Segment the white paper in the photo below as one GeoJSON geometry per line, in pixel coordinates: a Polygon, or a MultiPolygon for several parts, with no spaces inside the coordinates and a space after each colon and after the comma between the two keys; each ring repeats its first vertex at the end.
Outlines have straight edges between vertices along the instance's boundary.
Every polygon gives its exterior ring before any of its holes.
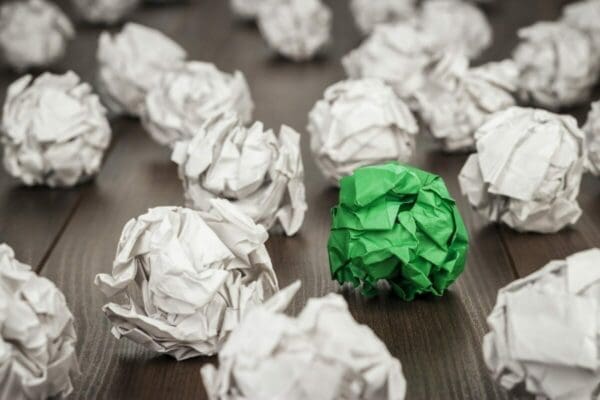
{"type": "Polygon", "coordinates": [[[477,58],[483,51],[491,45],[493,34],[492,29],[484,13],[475,6],[465,1],[449,0],[429,0],[423,3],[417,22],[422,30],[433,37],[438,47],[448,52],[457,52],[466,56],[471,59],[477,58]]]}
{"type": "Polygon", "coordinates": [[[417,12],[416,0],[350,0],[350,8],[357,26],[364,35],[370,34],[378,24],[391,23],[407,20],[415,16],[417,12]]]}
{"type": "Polygon", "coordinates": [[[116,338],[126,337],[154,351],[167,354],[179,360],[216,353],[247,311],[269,297],[278,290],[277,279],[264,244],[268,238],[267,232],[225,200],[212,200],[212,213],[203,213],[189,209],[174,207],[159,207],[151,209],[145,214],[129,221],[122,232],[111,274],[96,275],[95,283],[107,296],[118,301],[107,304],[102,308],[113,325],[112,333],[116,338]]]}
{"type": "Polygon", "coordinates": [[[184,64],[161,75],[156,83],[147,94],[142,115],[142,123],[152,138],[160,144],[171,146],[178,140],[189,140],[200,130],[205,122],[215,116],[230,112],[236,113],[243,123],[251,122],[253,107],[250,91],[244,76],[241,72],[236,71],[232,74],[225,73],[217,69],[214,64],[192,61],[184,64]]]}
{"type": "Polygon", "coordinates": [[[312,58],[322,50],[330,42],[332,14],[330,9],[320,0],[264,0],[259,8],[258,25],[261,33],[268,45],[280,54],[294,61],[304,61],[312,58]]]}
{"type": "Polygon", "coordinates": [[[515,50],[513,57],[520,70],[521,78],[520,95],[523,101],[538,106],[551,109],[577,105],[588,100],[593,86],[598,79],[600,68],[600,63],[593,43],[588,35],[562,22],[540,22],[528,27],[520,29],[518,34],[521,41],[515,50]]]}
{"type": "Polygon", "coordinates": [[[349,78],[356,79],[369,77],[382,79],[392,87],[398,96],[412,104],[414,95],[423,85],[427,81],[426,70],[440,58],[439,50],[435,46],[434,38],[429,34],[421,31],[411,23],[398,23],[391,25],[378,25],[370,36],[356,49],[347,54],[342,60],[343,65],[349,78]]]}
{"type": "Polygon", "coordinates": [[[88,22],[97,23],[113,24],[122,20],[141,4],[141,0],[71,0],[72,3],[77,12],[88,22]]]}
{"type": "Polygon", "coordinates": [[[76,337],[72,315],[61,292],[50,280],[36,275],[29,266],[18,261],[15,257],[13,250],[6,244],[0,244],[0,328],[0,399],[25,400],[56,398],[65,398],[73,391],[72,380],[79,375],[79,367],[75,351],[76,337]]]}
{"type": "Polygon", "coordinates": [[[587,120],[583,128],[586,136],[586,144],[588,155],[588,162],[586,166],[587,170],[596,176],[600,176],[600,101],[597,101],[591,104],[591,109],[587,116],[587,120]]]}
{"type": "Polygon", "coordinates": [[[190,140],[179,141],[175,144],[172,159],[179,167],[179,175],[183,182],[187,206],[199,210],[210,210],[212,198],[226,198],[257,223],[263,225],[267,229],[282,228],[287,235],[294,235],[301,227],[307,207],[305,199],[304,172],[300,149],[300,135],[292,129],[283,125],[278,136],[271,130],[265,130],[261,122],[256,122],[248,128],[244,127],[234,113],[228,113],[217,116],[206,122],[190,140]]]}
{"type": "Polygon", "coordinates": [[[65,14],[53,3],[43,0],[8,1],[0,7],[0,50],[3,61],[19,71],[35,67],[40,68],[49,66],[55,63],[64,56],[67,45],[67,41],[74,38],[75,32],[71,22],[65,14]]]}
{"type": "Polygon", "coordinates": [[[240,18],[245,19],[252,20],[257,17],[260,5],[266,0],[229,0],[230,7],[234,14],[240,18]]]}
{"type": "Polygon", "coordinates": [[[119,114],[127,114],[139,117],[147,91],[157,82],[162,72],[176,67],[183,63],[186,57],[186,52],[176,43],[157,30],[134,23],[127,23],[121,32],[114,35],[104,31],[100,36],[97,55],[99,65],[98,78],[99,90],[103,100],[112,112],[119,114]]]}
{"type": "Polygon", "coordinates": [[[492,116],[475,134],[477,153],[470,156],[459,175],[461,190],[475,210],[491,221],[501,222],[519,231],[530,231],[544,233],[553,233],[575,223],[582,213],[577,200],[586,157],[583,134],[573,117],[555,114],[539,109],[513,107],[492,116]]]}
{"type": "Polygon", "coordinates": [[[584,0],[568,4],[564,7],[561,20],[567,24],[585,33],[591,38],[597,53],[600,49],[600,24],[597,23],[600,19],[600,0],[584,0]]]}
{"type": "Polygon", "coordinates": [[[578,399],[595,399],[600,382],[600,355],[598,348],[600,305],[600,249],[592,249],[572,255],[565,260],[552,261],[540,270],[522,279],[515,281],[499,291],[496,305],[488,318],[489,333],[484,337],[483,350],[486,363],[496,381],[516,395],[527,393],[544,398],[557,400],[578,399]]]}
{"type": "Polygon", "coordinates": [[[240,400],[263,399],[309,400],[365,399],[374,400],[403,400],[406,392],[406,383],[399,360],[391,355],[384,344],[369,327],[357,323],[353,318],[343,297],[336,294],[310,299],[297,318],[289,317],[282,313],[299,287],[298,282],[279,293],[263,305],[250,311],[240,325],[232,334],[219,354],[219,370],[211,365],[203,366],[201,373],[210,400],[240,400]]]}
{"type": "Polygon", "coordinates": [[[104,154],[111,140],[111,129],[105,115],[105,110],[89,84],[81,82],[78,76],[71,71],[63,75],[43,74],[34,80],[30,75],[24,76],[9,86],[3,110],[0,132],[0,136],[4,149],[4,166],[9,173],[27,185],[47,185],[53,187],[67,187],[86,181],[97,173],[101,166],[104,154]]]}
{"type": "Polygon", "coordinates": [[[419,114],[431,134],[440,141],[444,149],[449,152],[468,151],[474,149],[475,139],[475,131],[493,114],[515,105],[514,96],[517,92],[519,71],[513,61],[507,60],[502,62],[490,63],[474,68],[469,68],[469,61],[463,55],[452,55],[438,64],[429,76],[430,78],[421,90],[415,94],[419,114]]]}
{"type": "Polygon", "coordinates": [[[327,88],[322,99],[317,102],[309,114],[308,130],[311,138],[311,149],[316,162],[324,175],[332,185],[338,185],[341,178],[352,174],[355,169],[363,166],[379,164],[389,161],[409,162],[414,152],[415,146],[415,137],[418,132],[418,127],[414,117],[405,103],[397,97],[391,87],[379,80],[371,78],[339,82],[327,88]]]}

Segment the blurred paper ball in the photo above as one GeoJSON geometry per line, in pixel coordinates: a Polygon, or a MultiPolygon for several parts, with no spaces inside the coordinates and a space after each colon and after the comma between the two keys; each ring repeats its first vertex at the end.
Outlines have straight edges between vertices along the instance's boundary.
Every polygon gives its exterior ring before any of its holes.
{"type": "Polygon", "coordinates": [[[309,114],[308,130],[310,134],[312,153],[319,168],[331,184],[338,185],[341,178],[350,175],[357,168],[389,161],[408,162],[412,156],[415,148],[415,138],[418,132],[418,126],[411,112],[402,100],[398,98],[390,87],[378,79],[363,79],[338,82],[326,89],[323,99],[318,101],[309,114]]]}
{"type": "Polygon", "coordinates": [[[229,2],[232,12],[238,17],[244,19],[250,20],[254,20],[258,16],[258,12],[260,7],[266,0],[230,0],[229,2]]]}
{"type": "Polygon", "coordinates": [[[72,4],[80,16],[88,22],[95,23],[113,24],[122,20],[134,11],[140,4],[142,0],[71,0],[72,4]]]}
{"type": "Polygon", "coordinates": [[[348,283],[360,288],[365,296],[377,295],[379,282],[386,282],[397,296],[406,301],[411,301],[418,295],[430,293],[440,297],[464,270],[468,248],[468,233],[458,209],[441,178],[413,167],[392,163],[361,168],[352,175],[341,180],[339,204],[332,209],[332,224],[328,244],[329,260],[332,277],[341,284],[348,283]]]}
{"type": "Polygon", "coordinates": [[[67,46],[67,42],[75,37],[75,32],[72,24],[66,15],[53,3],[43,0],[26,0],[22,1],[10,1],[0,6],[0,52],[4,61],[17,70],[25,70],[29,68],[41,68],[49,66],[55,63],[64,56],[67,46]]]}
{"type": "Polygon", "coordinates": [[[252,112],[254,107],[247,82],[243,74],[237,71],[232,74],[225,73],[217,69],[214,64],[193,61],[188,62],[161,75],[156,83],[147,94],[142,119],[143,124],[152,138],[160,144],[172,146],[177,140],[191,139],[207,120],[216,115],[232,112],[236,114],[243,123],[248,123],[252,118],[252,112]]]}
{"type": "Polygon", "coordinates": [[[364,35],[370,34],[377,25],[384,23],[392,23],[410,19],[416,15],[417,11],[416,0],[351,0],[350,4],[350,8],[357,26],[364,35]]]}
{"type": "Polygon", "coordinates": [[[586,157],[584,145],[584,134],[578,127],[574,117],[555,114],[544,110],[527,108],[512,107],[493,116],[475,134],[477,152],[469,157],[459,176],[460,186],[473,208],[490,221],[501,222],[516,230],[544,233],[553,233],[575,223],[582,213],[577,200],[586,157]]]}
{"type": "Polygon", "coordinates": [[[6,244],[0,244],[0,398],[9,400],[44,400],[48,398],[66,398],[73,390],[72,380],[80,374],[75,348],[77,339],[72,315],[66,303],[64,295],[50,280],[38,276],[29,266],[18,261],[15,257],[13,250],[6,244]]]}
{"type": "Polygon", "coordinates": [[[174,207],[157,207],[128,222],[122,232],[113,266],[112,274],[98,274],[94,282],[106,296],[116,299],[102,308],[113,325],[112,334],[118,338],[125,337],[154,351],[167,354],[179,360],[217,353],[228,335],[239,323],[247,311],[261,303],[278,290],[277,279],[264,244],[268,238],[267,232],[225,200],[213,200],[212,213],[201,213],[190,209],[174,207]]]}
{"type": "Polygon", "coordinates": [[[99,40],[97,55],[99,65],[98,76],[99,91],[103,101],[113,113],[139,116],[144,106],[144,100],[149,89],[156,83],[163,72],[180,66],[187,57],[185,50],[172,40],[157,30],[134,23],[127,23],[119,33],[112,35],[106,31],[102,33],[99,40]]]}
{"type": "Polygon", "coordinates": [[[26,185],[41,185],[69,187],[85,181],[96,175],[101,166],[104,154],[108,147],[111,139],[111,130],[107,119],[105,110],[89,84],[81,82],[79,77],[73,71],[62,75],[44,74],[35,79],[28,75],[21,78],[9,86],[4,106],[0,128],[1,140],[4,146],[4,166],[11,175],[19,179],[26,185]]]}
{"type": "Polygon", "coordinates": [[[322,50],[328,43],[330,39],[332,14],[330,9],[320,0],[264,0],[259,8],[258,21],[259,29],[269,46],[283,56],[295,61],[304,61],[312,58],[322,50]]]}

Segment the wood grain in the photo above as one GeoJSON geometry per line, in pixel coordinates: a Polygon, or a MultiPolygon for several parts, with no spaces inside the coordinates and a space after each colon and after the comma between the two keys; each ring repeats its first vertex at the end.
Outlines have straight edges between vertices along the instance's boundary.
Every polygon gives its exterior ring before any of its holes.
{"type": "MultiPolygon", "coordinates": [[[[540,266],[549,257],[559,257],[596,242],[600,225],[600,186],[593,178],[584,181],[581,201],[586,217],[574,230],[549,238],[518,234],[488,223],[471,211],[458,189],[457,175],[467,156],[442,154],[427,136],[420,138],[414,164],[442,176],[455,197],[470,232],[471,246],[467,270],[443,298],[423,297],[409,304],[385,295],[368,300],[348,288],[339,288],[330,278],[325,245],[329,234],[329,209],[337,200],[337,190],[328,187],[312,160],[305,131],[308,112],[327,86],[345,77],[339,59],[361,41],[344,0],[328,1],[334,12],[334,41],[326,55],[310,63],[291,63],[271,54],[254,25],[234,21],[224,0],[198,0],[170,7],[145,7],[134,15],[135,21],[160,29],[187,49],[191,58],[213,62],[224,71],[242,70],[248,79],[256,106],[255,117],[276,130],[283,123],[301,131],[309,210],[302,231],[293,238],[272,235],[267,245],[282,287],[300,278],[304,284],[289,310],[293,313],[300,311],[308,298],[338,291],[344,295],[356,320],[371,327],[401,361],[408,383],[408,399],[505,399],[505,393],[488,376],[481,354],[481,340],[487,330],[485,319],[494,304],[497,290],[519,276],[540,266]]],[[[15,188],[0,174],[0,238],[17,248],[22,260],[44,265],[41,273],[54,281],[64,292],[76,319],[82,375],[77,381],[73,399],[206,399],[198,369],[215,358],[199,358],[181,363],[153,353],[127,340],[117,341],[110,333],[110,325],[100,310],[106,299],[92,284],[95,274],[110,271],[120,232],[126,221],[154,206],[183,204],[182,189],[167,149],[152,142],[135,119],[119,119],[112,122],[116,140],[96,181],[70,191],[15,188]]],[[[541,19],[556,18],[563,0],[502,0],[486,8],[497,38],[479,62],[506,58],[517,41],[516,29],[541,19]]],[[[95,74],[94,56],[99,28],[80,25],[78,38],[71,46],[69,56],[57,69],[73,69],[85,79],[92,82],[95,74]]],[[[15,77],[3,72],[0,76],[2,89],[15,77]]],[[[583,110],[572,110],[581,117],[583,110]]]]}

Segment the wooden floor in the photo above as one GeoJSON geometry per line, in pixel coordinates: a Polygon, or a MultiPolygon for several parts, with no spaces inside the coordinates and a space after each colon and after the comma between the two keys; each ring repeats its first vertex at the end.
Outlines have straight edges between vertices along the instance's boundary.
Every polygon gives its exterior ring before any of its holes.
{"type": "MultiPolygon", "coordinates": [[[[199,358],[183,362],[151,353],[133,342],[115,339],[100,308],[106,300],[93,284],[95,274],[110,271],[121,229],[127,220],[156,205],[183,205],[182,188],[167,150],[152,142],[136,120],[120,119],[113,121],[114,142],[96,181],[70,190],[54,190],[23,187],[0,171],[0,242],[11,244],[19,258],[56,283],[65,294],[76,319],[82,376],[77,381],[73,399],[206,399],[198,369],[215,358],[199,358]]],[[[416,165],[444,177],[461,210],[472,239],[467,270],[443,298],[421,298],[411,303],[384,297],[367,300],[352,291],[343,291],[355,319],[371,327],[401,361],[408,383],[408,399],[505,399],[503,390],[488,377],[481,353],[482,336],[487,332],[485,319],[493,306],[498,288],[543,266],[547,261],[600,244],[600,182],[588,176],[584,181],[580,200],[585,213],[575,228],[552,236],[520,234],[486,222],[471,211],[459,191],[457,176],[466,156],[442,154],[428,138],[421,139],[416,165]]],[[[132,19],[163,31],[184,46],[192,59],[211,61],[224,71],[242,70],[248,79],[256,106],[255,117],[274,129],[284,122],[302,132],[309,212],[301,232],[293,238],[270,237],[268,248],[282,287],[299,278],[304,283],[290,310],[297,313],[309,298],[340,290],[330,279],[326,249],[329,227],[329,209],[336,201],[337,191],[326,186],[310,155],[306,133],[307,113],[328,85],[344,78],[339,58],[360,42],[345,0],[330,0],[334,13],[334,41],[326,56],[312,63],[294,64],[271,55],[254,26],[233,21],[225,0],[197,0],[185,5],[143,8],[132,19]]],[[[500,0],[486,9],[495,31],[495,43],[481,61],[501,59],[509,55],[516,42],[516,29],[539,20],[556,18],[564,1],[546,0],[500,0]]],[[[88,81],[94,81],[96,42],[100,29],[79,25],[77,38],[56,71],[74,70],[88,81]]],[[[0,72],[1,93],[4,97],[7,85],[18,77],[14,72],[0,72]]],[[[581,121],[588,108],[570,110],[581,121]]]]}

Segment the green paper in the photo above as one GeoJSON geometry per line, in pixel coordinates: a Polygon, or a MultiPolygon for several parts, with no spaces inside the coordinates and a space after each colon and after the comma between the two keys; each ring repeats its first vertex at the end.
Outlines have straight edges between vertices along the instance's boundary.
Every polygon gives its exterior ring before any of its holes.
{"type": "Polygon", "coordinates": [[[362,287],[362,293],[367,296],[377,295],[377,283],[381,280],[387,281],[395,294],[409,302],[417,295],[427,293],[441,296],[464,270],[468,247],[468,233],[454,201],[441,178],[416,168],[395,163],[358,168],[353,175],[341,179],[340,203],[332,209],[332,225],[328,245],[329,259],[332,277],[341,284],[348,282],[357,287],[362,287]]]}

